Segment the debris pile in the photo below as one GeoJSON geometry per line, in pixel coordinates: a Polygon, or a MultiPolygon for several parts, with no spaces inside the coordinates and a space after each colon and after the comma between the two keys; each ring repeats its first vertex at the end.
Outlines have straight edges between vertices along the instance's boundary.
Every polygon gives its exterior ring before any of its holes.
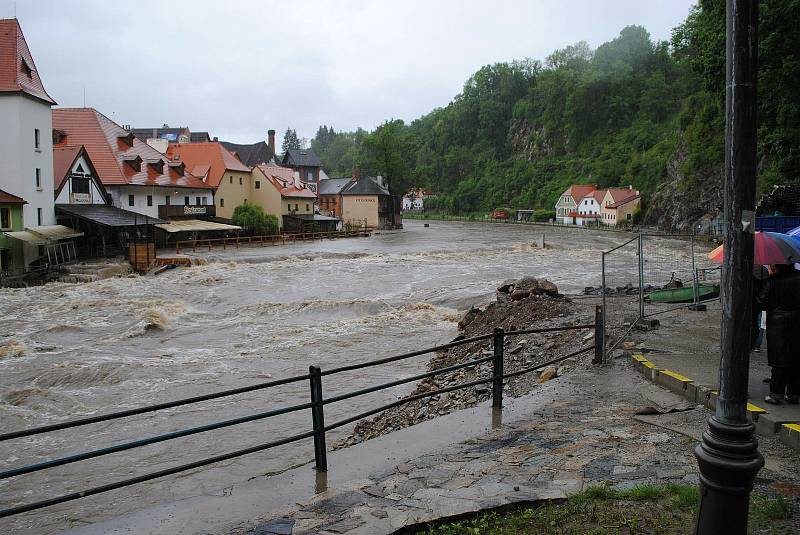
{"type": "MultiPolygon", "coordinates": [[[[572,300],[560,294],[556,285],[546,279],[524,278],[504,281],[496,290],[496,301],[483,308],[471,307],[459,322],[460,338],[469,338],[492,333],[498,326],[507,332],[570,325],[590,324],[594,319],[574,304],[572,300]]],[[[352,433],[333,447],[344,447],[476,404],[491,398],[492,384],[488,382],[471,387],[439,394],[406,403],[383,412],[373,418],[358,422],[352,433]]],[[[536,366],[593,344],[593,329],[505,336],[504,369],[505,373],[536,366]]],[[[591,358],[590,352],[576,357],[568,358],[552,366],[504,380],[504,392],[506,396],[518,397],[531,391],[536,385],[560,376],[583,361],[591,358]]],[[[430,392],[489,377],[492,373],[492,361],[487,361],[422,380],[408,396],[430,392]]],[[[433,370],[484,358],[493,355],[492,339],[459,346],[436,353],[428,363],[428,369],[433,370]]]]}

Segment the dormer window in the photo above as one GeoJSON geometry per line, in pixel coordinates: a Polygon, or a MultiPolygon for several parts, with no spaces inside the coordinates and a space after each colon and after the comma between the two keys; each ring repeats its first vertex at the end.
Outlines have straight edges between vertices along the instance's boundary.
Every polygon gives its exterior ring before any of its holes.
{"type": "Polygon", "coordinates": [[[128,146],[128,147],[132,147],[134,138],[133,134],[129,132],[126,133],[118,134],[117,138],[120,142],[128,146]]]}
{"type": "Polygon", "coordinates": [[[27,63],[24,58],[23,60],[22,58],[21,65],[21,72],[28,77],[28,79],[32,80],[32,74],[33,70],[32,69],[27,63]]]}
{"type": "Polygon", "coordinates": [[[163,168],[164,164],[163,160],[159,159],[156,160],[148,161],[148,166],[152,169],[159,174],[163,174],[163,168]]]}
{"type": "Polygon", "coordinates": [[[52,129],[52,139],[54,146],[59,144],[66,139],[67,135],[67,131],[56,129],[52,129]]]}
{"type": "Polygon", "coordinates": [[[124,165],[128,166],[131,169],[136,172],[140,172],[141,168],[142,158],[138,156],[124,156],[122,160],[124,165]]]}
{"type": "Polygon", "coordinates": [[[169,168],[176,172],[179,176],[184,176],[185,172],[185,164],[182,162],[170,162],[169,164],[169,168]]]}

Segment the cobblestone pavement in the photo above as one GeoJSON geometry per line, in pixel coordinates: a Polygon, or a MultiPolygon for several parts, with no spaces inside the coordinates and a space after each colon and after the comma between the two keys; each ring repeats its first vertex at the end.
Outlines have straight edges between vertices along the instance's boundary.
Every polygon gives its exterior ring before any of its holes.
{"type": "MultiPolygon", "coordinates": [[[[705,408],[690,406],[676,396],[641,379],[627,362],[617,361],[613,367],[597,370],[584,365],[568,377],[559,378],[571,398],[554,400],[535,408],[524,422],[505,425],[485,436],[461,442],[372,474],[369,478],[317,494],[310,499],[226,532],[234,534],[346,534],[355,535],[391,533],[422,522],[514,503],[521,504],[564,497],[596,482],[622,489],[645,483],[697,482],[697,468],[693,453],[696,433],[710,414],[705,408]],[[664,415],[666,426],[658,425],[658,415],[647,418],[650,423],[635,419],[635,411],[647,406],[680,409],[680,427],[675,427],[676,413],[664,415]],[[674,431],[683,427],[690,431],[686,434],[674,431]]],[[[768,490],[773,487],[790,496],[798,489],[797,456],[779,444],[767,444],[765,449],[782,458],[762,471],[757,484],[768,490]]]]}

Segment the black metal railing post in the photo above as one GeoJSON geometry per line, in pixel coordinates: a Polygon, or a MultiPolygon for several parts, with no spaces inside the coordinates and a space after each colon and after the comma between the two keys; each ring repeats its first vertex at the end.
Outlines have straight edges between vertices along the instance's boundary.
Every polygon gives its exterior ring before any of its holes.
{"type": "Polygon", "coordinates": [[[315,366],[309,367],[311,397],[312,407],[312,422],[314,434],[315,469],[319,472],[327,472],[327,467],[325,432],[323,398],[322,389],[322,379],[320,367],[315,366]]]}
{"type": "Polygon", "coordinates": [[[603,331],[604,327],[603,322],[603,309],[601,305],[596,305],[595,312],[594,341],[594,357],[592,361],[593,364],[603,364],[603,331]]]}
{"type": "Polygon", "coordinates": [[[494,332],[494,348],[493,371],[493,375],[492,404],[494,408],[502,408],[503,386],[503,374],[504,376],[503,366],[504,340],[505,336],[503,328],[496,328],[494,332]]]}

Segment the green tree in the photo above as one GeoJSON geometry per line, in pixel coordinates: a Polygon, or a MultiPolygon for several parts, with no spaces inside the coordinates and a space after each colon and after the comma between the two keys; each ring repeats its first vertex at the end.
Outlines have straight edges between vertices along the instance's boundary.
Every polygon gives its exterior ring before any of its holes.
{"type": "Polygon", "coordinates": [[[261,206],[254,204],[245,202],[244,204],[237,206],[234,210],[232,217],[233,224],[243,227],[251,234],[264,236],[277,234],[279,229],[279,223],[277,217],[272,214],[265,214],[261,206]]]}
{"type": "Polygon", "coordinates": [[[295,130],[291,128],[287,128],[283,138],[281,150],[284,155],[289,149],[299,149],[303,148],[295,130]]]}

